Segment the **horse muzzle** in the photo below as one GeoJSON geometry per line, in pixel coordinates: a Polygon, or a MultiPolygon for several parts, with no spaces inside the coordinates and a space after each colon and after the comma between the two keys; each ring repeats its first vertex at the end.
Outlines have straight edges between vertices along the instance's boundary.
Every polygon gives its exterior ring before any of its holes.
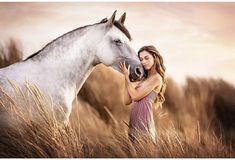
{"type": "MultiPolygon", "coordinates": [[[[130,68],[130,73],[129,78],[131,82],[137,81],[141,79],[142,78],[144,74],[144,70],[142,65],[132,64],[128,64],[132,66],[130,68]]],[[[126,64],[127,67],[129,65],[127,64],[126,64]]]]}

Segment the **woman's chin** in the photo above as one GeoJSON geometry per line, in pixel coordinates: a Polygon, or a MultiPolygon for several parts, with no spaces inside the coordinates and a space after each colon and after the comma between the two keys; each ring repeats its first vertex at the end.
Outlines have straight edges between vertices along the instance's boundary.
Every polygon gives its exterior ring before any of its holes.
{"type": "Polygon", "coordinates": [[[151,68],[149,67],[145,67],[144,66],[145,70],[149,70],[151,68]]]}

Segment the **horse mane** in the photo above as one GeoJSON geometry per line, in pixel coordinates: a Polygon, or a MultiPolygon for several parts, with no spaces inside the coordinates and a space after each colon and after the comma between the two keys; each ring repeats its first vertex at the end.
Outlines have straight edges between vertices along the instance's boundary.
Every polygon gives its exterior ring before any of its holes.
{"type": "MultiPolygon", "coordinates": [[[[22,61],[27,61],[27,60],[32,58],[36,56],[43,50],[48,46],[57,40],[66,35],[72,32],[79,30],[81,30],[87,27],[91,26],[93,25],[85,25],[87,26],[83,26],[75,29],[63,34],[63,35],[60,36],[46,44],[44,47],[35,53],[31,55],[24,60],[22,61]]],[[[94,25],[98,24],[97,22],[96,24],[92,24],[94,25]]]]}
{"type": "MultiPolygon", "coordinates": [[[[35,53],[29,56],[24,60],[22,61],[27,61],[27,60],[32,58],[36,56],[43,50],[48,46],[57,40],[66,35],[72,32],[79,30],[81,30],[90,26],[97,25],[102,23],[106,23],[108,20],[109,19],[105,18],[101,20],[101,22],[89,25],[87,25],[77,28],[66,33],[62,35],[48,43],[41,49],[35,53]]],[[[129,32],[124,25],[119,22],[115,20],[114,22],[114,26],[116,26],[121,32],[122,30],[122,34],[123,32],[131,42],[132,38],[129,32]]]]}

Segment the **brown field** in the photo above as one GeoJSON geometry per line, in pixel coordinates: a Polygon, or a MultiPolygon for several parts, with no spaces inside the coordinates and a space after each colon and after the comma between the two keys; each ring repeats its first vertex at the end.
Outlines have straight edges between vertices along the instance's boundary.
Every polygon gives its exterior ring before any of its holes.
{"type": "MultiPolygon", "coordinates": [[[[65,126],[59,125],[56,121],[54,115],[50,114],[46,109],[50,103],[44,103],[44,99],[34,86],[30,87],[32,96],[38,107],[38,112],[43,119],[41,123],[34,122],[30,113],[23,113],[12,103],[9,114],[22,123],[12,129],[8,129],[1,131],[0,138],[0,157],[235,157],[235,124],[233,123],[235,119],[235,89],[232,85],[221,79],[198,78],[188,77],[185,85],[181,86],[177,84],[169,77],[165,96],[166,100],[162,108],[154,108],[154,114],[158,136],[157,145],[147,141],[142,141],[135,145],[130,142],[127,135],[128,127],[124,122],[128,122],[131,106],[125,106],[122,101],[122,95],[124,87],[124,81],[123,76],[100,64],[92,73],[81,90],[78,96],[79,100],[79,104],[74,104],[69,125],[65,126]]],[[[12,40],[0,48],[0,68],[16,62],[22,59],[22,54],[17,43],[12,40]]]]}

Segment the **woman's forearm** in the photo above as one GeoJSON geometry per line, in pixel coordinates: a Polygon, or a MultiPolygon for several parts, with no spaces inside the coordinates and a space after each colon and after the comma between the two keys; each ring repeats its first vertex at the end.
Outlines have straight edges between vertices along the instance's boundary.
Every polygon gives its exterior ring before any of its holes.
{"type": "Polygon", "coordinates": [[[125,105],[128,105],[132,103],[132,100],[130,95],[127,89],[126,83],[125,82],[124,95],[124,101],[125,105]]]}
{"type": "Polygon", "coordinates": [[[137,90],[136,92],[135,85],[134,84],[130,82],[129,77],[125,77],[125,81],[126,87],[129,93],[129,94],[134,101],[136,96],[137,90]]]}

